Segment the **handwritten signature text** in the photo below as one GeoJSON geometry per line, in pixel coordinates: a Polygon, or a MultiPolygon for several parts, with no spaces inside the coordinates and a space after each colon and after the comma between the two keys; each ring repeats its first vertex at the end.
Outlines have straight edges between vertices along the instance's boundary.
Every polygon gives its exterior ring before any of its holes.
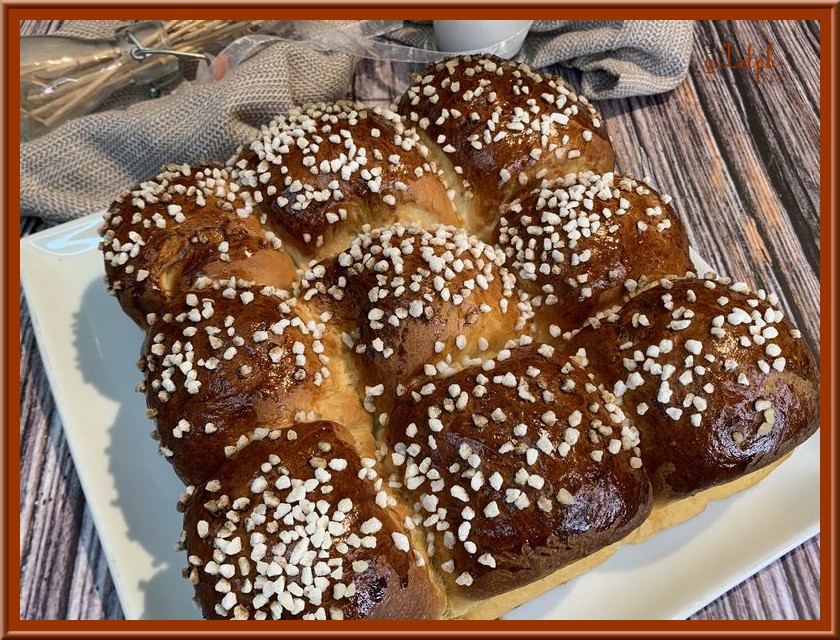
{"type": "Polygon", "coordinates": [[[719,51],[707,51],[704,63],[707,73],[714,74],[717,69],[749,69],[753,71],[757,84],[760,84],[762,73],[768,70],[775,70],[777,62],[773,58],[774,49],[772,44],[767,44],[763,56],[759,54],[754,44],[750,43],[747,48],[745,57],[741,56],[733,43],[725,43],[719,51]]]}

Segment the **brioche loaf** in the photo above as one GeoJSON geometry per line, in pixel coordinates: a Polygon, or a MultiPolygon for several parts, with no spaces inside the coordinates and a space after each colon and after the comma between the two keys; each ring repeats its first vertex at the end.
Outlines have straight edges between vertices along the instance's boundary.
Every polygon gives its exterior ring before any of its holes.
{"type": "Polygon", "coordinates": [[[597,110],[562,82],[493,56],[467,57],[435,64],[417,78],[391,111],[348,102],[310,105],[279,116],[223,165],[173,166],[125,193],[108,211],[101,232],[107,284],[126,313],[147,333],[139,366],[160,449],[185,484],[183,545],[198,604],[206,618],[303,619],[493,617],[607,558],[623,540],[644,537],[759,479],[816,429],[818,383],[812,357],[771,296],[718,277],[698,278],[692,271],[685,231],[667,196],[628,176],[615,175],[612,148],[597,110]]]}

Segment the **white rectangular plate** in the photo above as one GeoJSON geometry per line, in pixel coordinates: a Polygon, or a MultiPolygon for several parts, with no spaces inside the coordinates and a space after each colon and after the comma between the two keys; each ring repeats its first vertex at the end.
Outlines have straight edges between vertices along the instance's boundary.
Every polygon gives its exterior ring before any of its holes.
{"type": "MultiPolygon", "coordinates": [[[[154,427],[145,417],[145,398],[134,390],[141,377],[135,366],[144,336],[106,292],[96,230],[102,217],[94,215],[21,239],[21,277],[42,357],[73,457],[126,617],[133,619],[196,619],[201,616],[192,603],[192,587],[179,574],[187,559],[174,549],[183,524],[174,506],[183,487],[148,435],[154,427]]],[[[819,532],[819,434],[815,435],[761,484],[712,506],[699,517],[657,535],[643,544],[625,546],[602,566],[512,611],[507,619],[680,619],[688,616],[781,555],[819,532]]],[[[709,268],[697,255],[692,256],[701,273],[709,268]]]]}

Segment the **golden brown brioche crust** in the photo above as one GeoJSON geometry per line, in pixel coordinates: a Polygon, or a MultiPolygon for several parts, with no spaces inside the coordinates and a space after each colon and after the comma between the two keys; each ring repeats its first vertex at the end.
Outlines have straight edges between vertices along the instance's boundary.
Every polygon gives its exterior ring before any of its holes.
{"type": "Polygon", "coordinates": [[[429,67],[418,76],[399,100],[397,109],[409,126],[416,127],[439,164],[461,176],[464,196],[459,202],[477,232],[492,228],[500,205],[512,199],[516,193],[546,177],[552,178],[587,170],[603,173],[614,169],[613,151],[599,113],[588,101],[565,85],[561,78],[539,75],[525,65],[487,55],[452,58],[429,67]]]}
{"type": "Polygon", "coordinates": [[[649,517],[652,505],[676,513],[760,475],[814,432],[819,387],[812,357],[795,330],[784,322],[772,295],[747,293],[744,285],[668,276],[690,270],[686,235],[667,197],[625,176],[613,175],[613,151],[596,110],[558,80],[491,56],[463,57],[432,65],[399,100],[399,113],[349,102],[309,105],[279,116],[223,166],[171,166],[122,195],[104,218],[102,247],[110,291],[147,334],[141,364],[150,417],[156,419],[160,448],[185,483],[187,572],[206,618],[449,618],[494,613],[567,577],[605,554],[649,517]]]}
{"type": "Polygon", "coordinates": [[[414,503],[415,521],[427,527],[427,554],[450,590],[465,598],[488,598],[531,582],[624,537],[649,516],[653,491],[638,455],[638,433],[586,371],[548,346],[534,344],[500,352],[496,358],[443,379],[416,386],[400,399],[389,417],[384,437],[392,453],[390,462],[408,500],[414,503]]]}
{"type": "Polygon", "coordinates": [[[449,373],[475,360],[496,353],[512,337],[526,332],[531,308],[516,291],[514,277],[503,267],[504,255],[497,249],[460,230],[440,225],[430,228],[397,225],[360,234],[345,251],[302,274],[303,300],[317,309],[329,310],[335,314],[333,322],[343,330],[345,344],[355,360],[365,391],[365,406],[371,411],[388,411],[394,398],[416,380],[449,373]]]}
{"type": "Polygon", "coordinates": [[[270,291],[261,291],[238,286],[235,281],[222,281],[209,290],[192,292],[172,302],[151,329],[143,346],[144,385],[149,410],[156,419],[162,451],[186,484],[201,484],[230,456],[254,438],[265,437],[265,425],[326,417],[353,419],[362,413],[356,393],[332,377],[332,359],[339,345],[334,344],[321,318],[313,317],[294,300],[286,300],[270,291]]]}
{"type": "Polygon", "coordinates": [[[187,573],[196,590],[197,600],[206,618],[267,619],[436,619],[442,615],[446,601],[430,576],[423,553],[414,547],[401,507],[385,489],[370,450],[339,425],[331,422],[313,422],[270,431],[264,439],[250,444],[227,462],[215,476],[193,494],[186,509],[184,543],[190,562],[187,573]]]}
{"type": "Polygon", "coordinates": [[[751,295],[744,283],[691,278],[663,283],[640,293],[607,319],[581,330],[565,349],[571,355],[583,349],[588,356],[590,370],[595,371],[622,401],[625,413],[640,427],[643,457],[660,498],[682,497],[752,472],[786,455],[816,431],[819,393],[817,373],[812,356],[800,335],[784,318],[774,296],[761,291],[751,295]]]}
{"type": "Polygon", "coordinates": [[[276,117],[269,125],[263,126],[259,136],[228,162],[233,177],[265,226],[273,229],[305,259],[320,258],[342,250],[363,225],[386,226],[395,222],[433,222],[462,225],[462,220],[455,210],[434,165],[426,158],[427,152],[414,130],[405,128],[397,115],[389,110],[346,101],[333,104],[311,104],[276,117]]]}
{"type": "Polygon", "coordinates": [[[173,297],[209,279],[238,277],[263,285],[287,287],[296,279],[297,269],[278,238],[264,229],[245,209],[236,187],[230,183],[227,171],[221,166],[193,167],[186,165],[169,165],[157,176],[127,191],[109,208],[100,231],[105,262],[106,280],[126,313],[142,328],[146,328],[173,297]]]}
{"type": "Polygon", "coordinates": [[[671,197],[660,195],[646,184],[626,176],[586,172],[543,184],[504,207],[494,237],[507,256],[507,264],[517,277],[519,287],[530,294],[541,339],[557,338],[579,328],[584,321],[598,312],[620,303],[625,296],[665,276],[684,274],[692,268],[686,235],[682,224],[670,205],[671,197]]]}

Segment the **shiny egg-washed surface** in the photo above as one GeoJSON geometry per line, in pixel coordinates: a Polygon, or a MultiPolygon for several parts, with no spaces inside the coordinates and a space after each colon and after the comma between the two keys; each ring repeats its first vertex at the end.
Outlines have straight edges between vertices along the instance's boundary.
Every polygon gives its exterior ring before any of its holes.
{"type": "MultiPolygon", "coordinates": [[[[437,65],[407,91],[396,114],[355,104],[313,105],[278,118],[207,182],[207,168],[172,169],[131,192],[106,215],[103,244],[111,288],[131,316],[148,325],[145,389],[166,455],[189,484],[187,495],[217,488],[217,476],[254,474],[250,452],[289,442],[269,468],[299,455],[294,434],[325,418],[348,426],[317,443],[330,449],[347,438],[376,454],[358,460],[357,477],[378,483],[376,497],[394,524],[388,551],[413,560],[394,574],[378,564],[380,584],[395,584],[376,611],[357,606],[359,584],[334,568],[336,585],[325,579],[335,535],[316,493],[333,491],[328,455],[312,462],[314,479],[252,481],[247,496],[189,499],[187,513],[225,511],[225,518],[188,522],[185,542],[205,614],[224,617],[437,617],[454,595],[476,601],[512,590],[619,540],[646,519],[652,500],[672,497],[659,479],[675,460],[645,456],[661,437],[656,420],[675,420],[679,406],[629,413],[624,388],[644,386],[631,369],[628,381],[614,383],[599,369],[620,346],[600,332],[588,350],[577,346],[598,320],[576,334],[584,319],[601,314],[609,322],[651,325],[638,314],[622,319],[606,309],[686,277],[694,288],[707,286],[688,273],[687,240],[669,198],[626,176],[614,176],[612,152],[597,113],[584,99],[522,66],[493,59],[466,58],[437,65]],[[298,267],[297,279],[284,286],[288,272],[245,248],[239,261],[230,257],[231,237],[212,245],[187,229],[183,243],[205,248],[206,262],[183,275],[149,248],[206,208],[223,213],[232,230],[259,225],[268,244],[298,267]],[[269,539],[272,556],[238,562],[245,535],[253,533],[270,509],[274,519],[269,539]],[[168,286],[166,305],[142,295],[150,276],[168,286]],[[429,597],[411,611],[404,607],[418,580],[429,597]],[[224,572],[212,590],[200,586],[207,568],[224,572]],[[256,514],[227,508],[237,500],[264,504],[256,514]],[[510,536],[494,551],[494,516],[510,536]],[[222,278],[211,267],[228,262],[222,278]],[[259,577],[261,597],[251,596],[259,577]],[[434,127],[449,127],[433,140],[434,127]]],[[[779,377],[752,410],[763,419],[756,435],[769,443],[748,462],[750,470],[769,464],[812,433],[813,412],[801,412],[792,428],[776,429],[774,401],[786,417],[788,398],[803,395],[803,406],[814,406],[814,371],[799,367],[779,377]]],[[[734,477],[725,463],[678,488],[681,496],[734,477]]],[[[349,559],[378,524],[365,520],[338,551],[349,559]]],[[[714,326],[713,338],[723,340],[743,322],[740,314],[732,323],[714,326]]],[[[656,377],[667,371],[651,352],[640,366],[656,377]]],[[[774,368],[784,372],[783,348],[774,343],[774,368]]],[[[683,307],[671,320],[682,324],[695,313],[683,307]]],[[[753,352],[744,352],[744,367],[755,365],[753,352]]],[[[659,392],[655,401],[667,406],[669,393],[659,392]]],[[[791,339],[799,338],[773,312],[791,339]]]]}

